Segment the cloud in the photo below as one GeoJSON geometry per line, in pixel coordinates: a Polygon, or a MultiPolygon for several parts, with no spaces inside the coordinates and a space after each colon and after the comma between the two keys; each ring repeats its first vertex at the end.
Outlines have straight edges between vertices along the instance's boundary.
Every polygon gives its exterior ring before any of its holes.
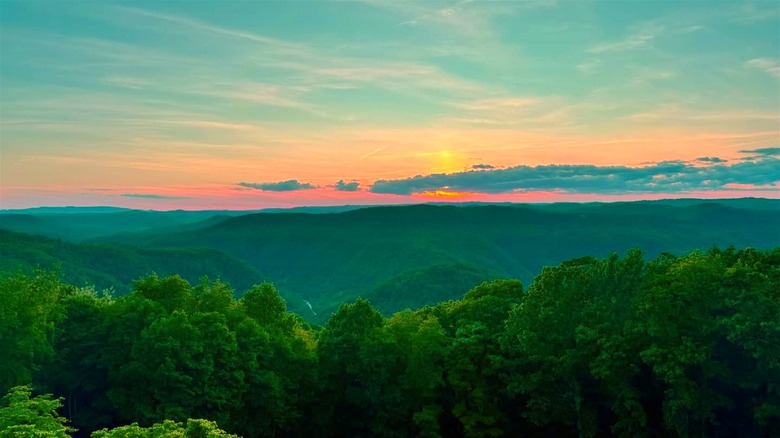
{"type": "Polygon", "coordinates": [[[143,16],[154,19],[195,29],[213,34],[231,37],[236,39],[245,40],[268,45],[284,47],[293,52],[301,49],[300,45],[248,32],[224,28],[204,22],[188,18],[153,12],[138,8],[122,6],[117,6],[116,9],[124,13],[129,13],[143,16]]]}
{"type": "Polygon", "coordinates": [[[760,148],[748,150],[739,150],[740,153],[750,154],[754,154],[764,156],[776,156],[780,155],[780,147],[769,147],[767,148],[760,148]]]}
{"type": "Polygon", "coordinates": [[[360,183],[355,181],[350,182],[346,183],[342,180],[340,180],[333,186],[336,191],[354,192],[359,190],[360,183]]]}
{"type": "Polygon", "coordinates": [[[772,2],[738,2],[741,3],[732,8],[725,11],[731,20],[743,24],[749,24],[766,20],[776,20],[780,14],[780,9],[772,2]]]}
{"type": "Polygon", "coordinates": [[[404,195],[439,191],[493,193],[506,193],[541,190],[568,193],[610,194],[619,193],[681,193],[705,190],[729,190],[738,185],[749,185],[776,191],[780,176],[777,171],[780,160],[767,158],[759,161],[745,161],[731,165],[717,163],[711,166],[703,167],[679,161],[657,163],[644,167],[577,165],[516,166],[511,168],[443,174],[421,175],[405,179],[376,181],[370,189],[373,193],[404,195]]]}
{"type": "Polygon", "coordinates": [[[665,27],[658,25],[646,25],[633,34],[620,41],[602,43],[591,46],[587,51],[591,53],[620,52],[641,49],[647,46],[658,36],[662,33],[665,27]]]}
{"type": "Polygon", "coordinates": [[[136,198],[150,199],[157,200],[174,200],[189,199],[191,198],[179,196],[170,196],[154,194],[140,193],[124,193],[119,195],[123,197],[136,198]]]}
{"type": "Polygon", "coordinates": [[[591,61],[586,61],[576,65],[577,70],[584,74],[591,74],[597,72],[601,68],[603,64],[600,60],[589,60],[591,61]]]}
{"type": "Polygon", "coordinates": [[[476,164],[471,166],[471,168],[474,170],[486,170],[495,169],[495,166],[487,164],[476,164]]]}
{"type": "Polygon", "coordinates": [[[525,108],[538,103],[542,102],[542,99],[536,97],[516,96],[502,96],[504,97],[490,98],[484,98],[467,102],[461,102],[453,104],[454,107],[461,109],[477,111],[503,109],[518,109],[525,108]]]}
{"type": "MultiPolygon", "coordinates": [[[[410,93],[429,92],[439,90],[474,92],[483,91],[483,84],[451,74],[431,63],[401,61],[392,56],[376,59],[368,65],[359,51],[352,54],[341,49],[333,50],[324,49],[322,45],[290,41],[241,30],[224,27],[186,17],[159,13],[133,7],[117,6],[118,15],[141,17],[148,21],[165,23],[168,35],[173,32],[186,33],[188,38],[200,38],[210,43],[215,39],[232,42],[225,55],[232,61],[262,68],[289,72],[285,84],[257,83],[236,84],[232,78],[227,77],[221,81],[225,73],[224,69],[200,63],[191,69],[200,73],[210,78],[208,87],[201,86],[201,80],[191,81],[191,86],[183,90],[185,92],[211,98],[238,99],[264,105],[291,108],[327,118],[336,118],[332,111],[325,111],[311,101],[310,92],[317,89],[345,89],[367,86],[410,93]],[[214,86],[216,82],[221,82],[218,87],[214,86]]],[[[172,84],[163,84],[165,90],[174,89],[181,92],[182,84],[176,82],[172,84]]]]}
{"type": "Polygon", "coordinates": [[[745,64],[746,67],[757,68],[763,71],[772,76],[776,77],[780,77],[780,64],[776,61],[770,58],[765,57],[763,58],[757,58],[749,60],[745,64]]]}
{"type": "Polygon", "coordinates": [[[699,162],[712,163],[725,163],[729,160],[722,159],[718,157],[700,157],[695,160],[699,162]]]}
{"type": "Polygon", "coordinates": [[[369,157],[374,155],[383,150],[386,149],[386,146],[382,146],[378,148],[362,156],[361,155],[361,160],[369,157]]]}
{"type": "Polygon", "coordinates": [[[289,191],[293,191],[315,189],[316,187],[309,183],[301,183],[294,179],[280,182],[260,183],[255,183],[241,182],[236,184],[242,187],[264,191],[284,192],[289,191]]]}

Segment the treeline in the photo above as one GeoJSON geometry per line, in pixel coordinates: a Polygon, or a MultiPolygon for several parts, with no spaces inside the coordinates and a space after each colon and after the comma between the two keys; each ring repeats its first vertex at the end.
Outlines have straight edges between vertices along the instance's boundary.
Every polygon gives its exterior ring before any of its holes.
{"type": "Polygon", "coordinates": [[[217,436],[220,430],[248,437],[277,436],[483,437],[488,436],[780,436],[780,248],[767,251],[729,249],[677,256],[665,254],[646,262],[639,250],[602,259],[585,257],[544,269],[525,292],[519,281],[505,280],[482,284],[458,300],[384,317],[363,299],[340,306],[323,327],[314,327],[286,309],[285,302],[270,283],[252,287],[237,300],[229,284],[204,280],[193,286],[179,277],[149,276],[134,283],[132,294],[116,299],[62,283],[54,273],[4,275],[0,280],[0,390],[7,394],[0,407],[0,435],[51,429],[50,436],[64,436],[71,426],[77,435],[92,436],[217,436]]]}

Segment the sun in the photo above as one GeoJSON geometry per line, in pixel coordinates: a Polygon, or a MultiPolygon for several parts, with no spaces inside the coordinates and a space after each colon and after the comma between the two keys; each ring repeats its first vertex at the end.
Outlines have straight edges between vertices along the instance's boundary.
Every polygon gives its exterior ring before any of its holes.
{"type": "Polygon", "coordinates": [[[465,164],[465,160],[458,154],[446,149],[439,152],[434,155],[435,161],[434,165],[436,173],[454,173],[463,171],[465,164]]]}

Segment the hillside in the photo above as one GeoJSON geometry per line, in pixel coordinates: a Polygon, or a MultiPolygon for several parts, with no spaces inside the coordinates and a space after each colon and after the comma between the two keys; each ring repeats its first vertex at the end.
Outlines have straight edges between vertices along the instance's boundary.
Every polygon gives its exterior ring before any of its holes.
{"type": "Polygon", "coordinates": [[[362,296],[370,302],[381,312],[387,316],[407,308],[415,309],[427,306],[435,305],[448,300],[460,299],[464,292],[472,289],[485,281],[500,279],[506,276],[494,271],[488,270],[475,265],[463,263],[442,264],[406,271],[385,281],[371,291],[362,296]]]}
{"type": "Polygon", "coordinates": [[[587,254],[600,257],[638,247],[652,257],[664,252],[681,253],[718,246],[769,248],[780,244],[780,212],[775,209],[735,208],[715,202],[681,203],[656,202],[535,206],[511,205],[438,206],[426,205],[366,208],[334,214],[265,213],[237,216],[197,230],[174,233],[141,233],[107,238],[114,241],[142,245],[152,248],[180,248],[192,246],[216,248],[246,262],[269,277],[287,298],[291,308],[305,315],[311,313],[304,305],[304,300],[311,303],[318,315],[326,315],[340,303],[358,296],[370,294],[390,279],[434,266],[464,263],[510,278],[518,278],[528,285],[542,267],[587,254]]]}
{"type": "Polygon", "coordinates": [[[167,232],[194,229],[213,224],[228,217],[247,213],[231,211],[167,211],[119,210],[107,209],[103,212],[96,208],[88,208],[82,209],[73,207],[72,209],[65,208],[57,209],[42,209],[40,213],[37,209],[3,211],[0,215],[0,229],[75,241],[85,241],[109,235],[138,232],[167,232]]]}
{"type": "Polygon", "coordinates": [[[154,272],[163,275],[179,274],[194,284],[203,276],[207,276],[213,280],[219,278],[232,283],[239,293],[256,283],[262,282],[263,276],[246,263],[215,249],[201,248],[150,249],[118,244],[78,244],[50,238],[0,230],[0,271],[29,271],[36,267],[60,269],[64,280],[75,285],[94,285],[99,290],[113,288],[116,295],[123,295],[129,292],[132,281],[154,272]]]}

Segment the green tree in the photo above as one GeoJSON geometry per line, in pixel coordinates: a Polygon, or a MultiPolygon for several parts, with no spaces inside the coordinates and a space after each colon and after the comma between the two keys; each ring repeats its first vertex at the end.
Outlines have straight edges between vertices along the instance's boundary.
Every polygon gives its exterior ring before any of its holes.
{"type": "Polygon", "coordinates": [[[32,392],[30,386],[15,386],[2,398],[2,407],[0,407],[0,438],[33,437],[46,437],[69,438],[68,433],[77,430],[67,425],[67,420],[58,415],[57,410],[62,406],[61,399],[55,399],[48,395],[42,395],[31,397],[32,392]]]}
{"type": "MultiPolygon", "coordinates": [[[[737,356],[730,368],[738,385],[751,393],[751,397],[741,401],[740,405],[751,407],[751,414],[758,430],[766,436],[780,435],[780,248],[765,252],[750,250],[737,251],[732,248],[720,254],[726,261],[727,266],[721,283],[730,309],[720,318],[727,339],[739,347],[743,354],[737,356]]],[[[725,355],[720,355],[725,361],[729,358],[725,355]]]]}
{"type": "Polygon", "coordinates": [[[319,403],[310,396],[315,391],[318,371],[314,334],[300,318],[286,310],[286,304],[276,288],[270,282],[254,286],[241,297],[239,309],[243,312],[244,318],[236,327],[236,337],[239,347],[240,362],[245,378],[245,386],[241,401],[233,413],[230,424],[232,429],[248,436],[274,436],[280,434],[307,435],[309,431],[318,432],[314,421],[301,422],[297,421],[307,410],[313,418],[319,403]]]}
{"type": "Polygon", "coordinates": [[[234,313],[237,306],[234,297],[234,292],[230,285],[222,281],[210,282],[205,276],[197,286],[192,289],[192,294],[195,300],[196,311],[204,313],[214,312],[229,316],[236,317],[234,313]]]}
{"type": "Polygon", "coordinates": [[[186,423],[176,422],[169,420],[158,423],[146,428],[140,427],[137,423],[112,429],[105,429],[92,433],[92,438],[198,438],[229,437],[238,438],[238,436],[227,433],[219,428],[217,423],[211,421],[198,419],[187,419],[186,423]]]}
{"type": "Polygon", "coordinates": [[[98,296],[93,288],[74,289],[61,299],[63,317],[54,330],[54,343],[55,357],[39,375],[38,380],[54,393],[64,396],[64,413],[80,430],[94,430],[109,424],[116,413],[114,408],[105,395],[110,390],[109,371],[105,362],[106,347],[108,346],[105,322],[109,309],[114,303],[110,298],[98,296]]]}
{"type": "Polygon", "coordinates": [[[124,417],[148,423],[169,419],[179,421],[195,416],[223,419],[239,399],[238,395],[243,385],[243,373],[239,368],[238,348],[234,333],[228,329],[224,316],[214,313],[188,315],[179,309],[155,321],[142,331],[138,340],[133,344],[129,360],[121,365],[118,374],[122,383],[115,383],[113,397],[124,417]]]}
{"type": "Polygon", "coordinates": [[[28,276],[21,273],[0,275],[0,348],[3,358],[0,362],[0,391],[4,393],[13,386],[32,382],[33,375],[44,361],[50,360],[53,355],[51,340],[54,324],[60,316],[59,299],[69,287],[61,283],[56,273],[38,270],[28,276]]]}
{"type": "Polygon", "coordinates": [[[160,304],[169,313],[177,309],[183,310],[188,308],[193,299],[191,288],[189,283],[184,279],[177,275],[161,278],[156,274],[152,274],[144,278],[136,281],[133,286],[133,293],[160,304]]]}
{"type": "Polygon", "coordinates": [[[715,353],[716,346],[723,335],[717,316],[726,312],[724,290],[722,286],[722,276],[725,270],[722,259],[695,252],[687,256],[674,259],[663,259],[649,264],[648,284],[643,288],[638,297],[635,328],[642,337],[644,346],[640,354],[642,362],[650,367],[654,378],[661,382],[664,388],[662,401],[663,429],[678,436],[706,435],[710,429],[714,410],[729,403],[728,398],[719,390],[714,382],[725,381],[727,371],[715,353]]]}
{"type": "Polygon", "coordinates": [[[523,284],[516,280],[498,280],[484,283],[467,292],[462,300],[443,304],[435,311],[449,331],[451,341],[448,347],[445,363],[446,383],[453,397],[445,403],[459,421],[465,435],[470,437],[499,436],[505,434],[508,423],[507,413],[501,407],[507,402],[502,379],[504,364],[500,347],[500,342],[510,310],[523,300],[523,284]]]}
{"type": "Polygon", "coordinates": [[[293,409],[289,409],[285,402],[285,393],[280,375],[276,373],[272,367],[275,360],[271,337],[254,319],[247,318],[236,327],[236,341],[238,349],[238,358],[244,378],[244,387],[236,405],[231,412],[229,423],[230,429],[242,435],[258,437],[273,436],[276,429],[281,425],[285,425],[287,416],[296,414],[293,409]]]}
{"type": "Polygon", "coordinates": [[[440,437],[439,417],[442,410],[438,402],[438,394],[443,384],[444,362],[448,342],[443,329],[435,317],[406,310],[393,315],[385,325],[386,335],[393,339],[400,362],[396,382],[396,386],[400,393],[398,402],[398,422],[406,427],[406,434],[410,436],[440,437]]]}
{"type": "Polygon", "coordinates": [[[293,329],[294,323],[294,318],[287,312],[286,303],[273,284],[266,282],[259,285],[255,285],[243,295],[241,299],[246,315],[258,322],[263,327],[278,329],[288,333],[293,329]]]}
{"type": "Polygon", "coordinates": [[[607,415],[600,405],[602,400],[614,397],[613,414],[621,425],[611,432],[629,436],[641,433],[644,426],[644,413],[638,400],[638,392],[628,383],[636,371],[637,353],[630,350],[633,345],[624,335],[623,326],[631,316],[633,296],[641,285],[643,264],[641,251],[632,251],[622,261],[615,254],[603,261],[587,257],[566,262],[559,266],[545,268],[534,281],[521,304],[511,311],[502,345],[515,370],[507,379],[510,393],[523,395],[525,399],[525,417],[538,426],[563,427],[558,433],[571,433],[581,436],[594,436],[608,431],[599,431],[599,420],[607,415]]]}
{"type": "Polygon", "coordinates": [[[325,415],[333,422],[330,426],[332,435],[363,436],[396,436],[402,434],[403,426],[399,429],[395,419],[399,417],[395,411],[400,400],[395,381],[400,365],[392,339],[385,335],[383,328],[385,321],[381,314],[366,300],[358,299],[353,303],[341,305],[331,317],[321,333],[318,346],[322,388],[321,396],[333,410],[325,415]]]}

